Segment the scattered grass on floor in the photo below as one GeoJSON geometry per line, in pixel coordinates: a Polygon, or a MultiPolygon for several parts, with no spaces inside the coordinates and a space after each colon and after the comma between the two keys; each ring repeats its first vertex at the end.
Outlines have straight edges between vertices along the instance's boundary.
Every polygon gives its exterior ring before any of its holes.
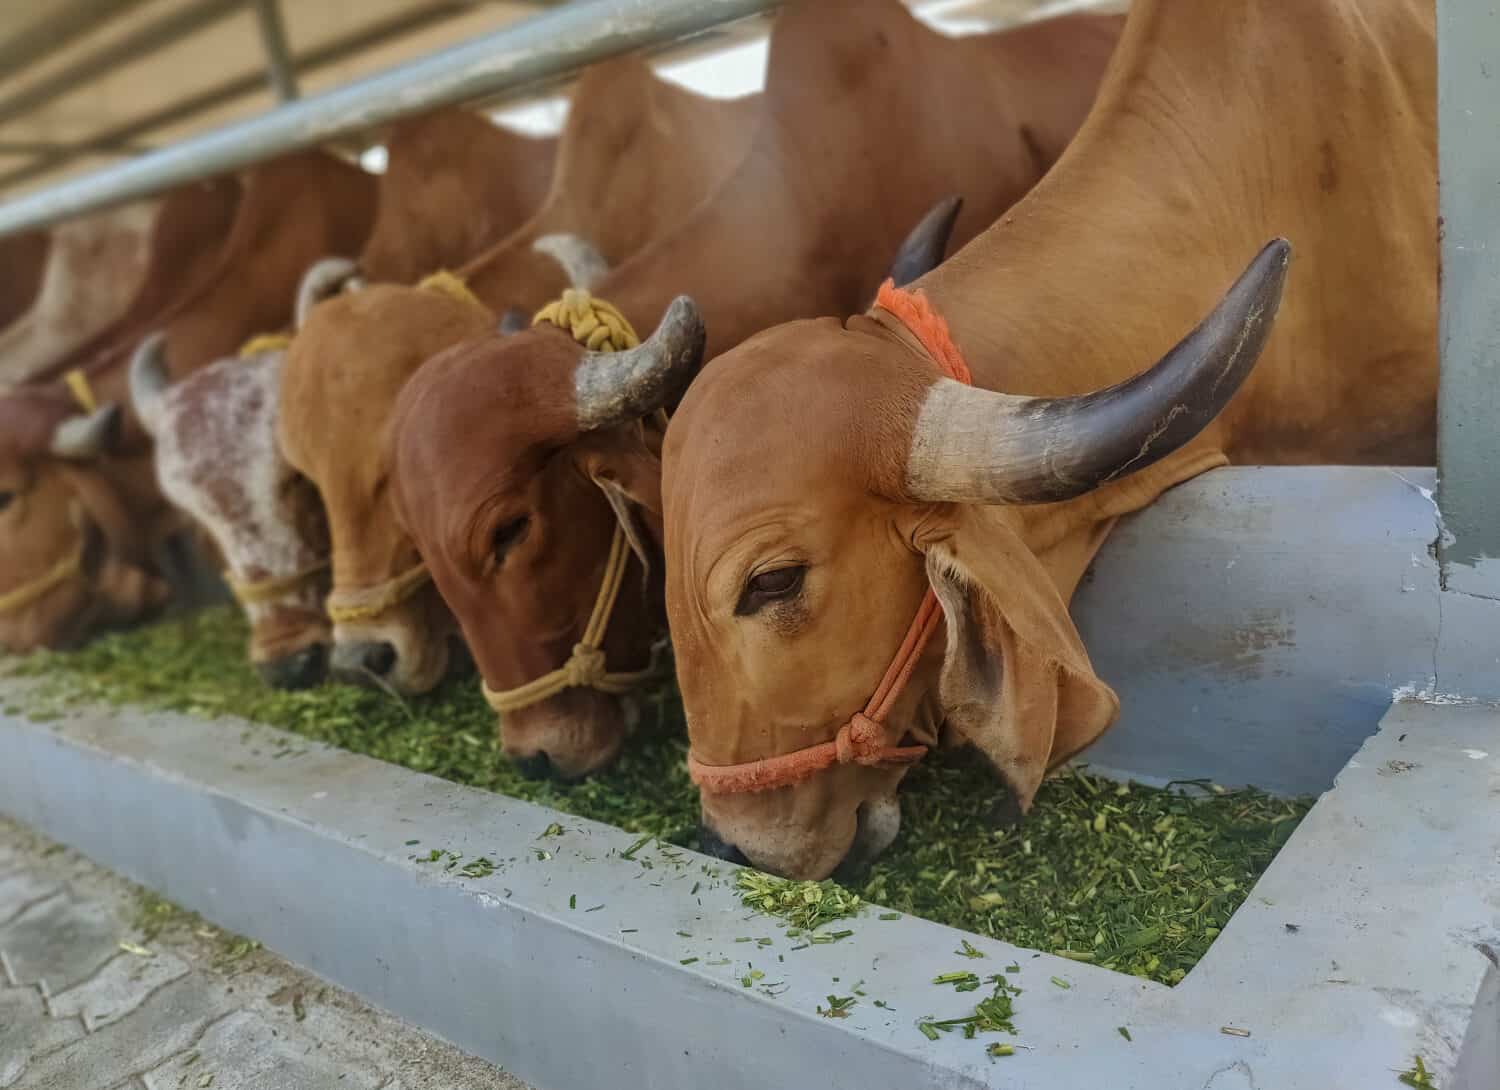
{"type": "MultiPolygon", "coordinates": [[[[1169,983],[1176,983],[1202,956],[1311,804],[1248,791],[1223,792],[1200,784],[1189,794],[1122,784],[1074,771],[1046,782],[1029,817],[1015,828],[995,829],[989,816],[997,789],[990,773],[971,757],[944,753],[915,766],[904,783],[902,832],[892,849],[850,890],[833,883],[788,883],[748,873],[737,880],[746,902],[804,929],[852,915],[864,900],[1013,943],[1169,983]]],[[[26,700],[28,714],[48,715],[78,703],[132,704],[205,716],[236,715],[433,775],[546,805],[679,845],[695,846],[699,801],[684,767],[686,748],[676,693],[667,688],[648,701],[639,735],[611,770],[578,784],[528,781],[498,749],[493,717],[472,677],[451,681],[429,696],[400,700],[381,692],[334,686],[294,694],[265,689],[244,660],[245,625],[237,610],[218,608],[97,640],[79,652],[33,655],[14,671],[42,681],[26,700]]]]}

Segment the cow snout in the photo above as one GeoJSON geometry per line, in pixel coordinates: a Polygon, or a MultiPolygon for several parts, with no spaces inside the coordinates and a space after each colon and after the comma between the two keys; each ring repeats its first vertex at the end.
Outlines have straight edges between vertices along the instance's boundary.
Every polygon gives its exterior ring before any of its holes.
{"type": "Polygon", "coordinates": [[[398,656],[395,646],[387,641],[341,642],[336,645],[332,656],[331,671],[337,679],[346,683],[376,687],[386,680],[396,666],[398,656]]]}
{"type": "Polygon", "coordinates": [[[263,682],[273,688],[287,690],[305,689],[318,684],[323,678],[325,666],[324,647],[318,643],[277,658],[257,663],[256,669],[263,682]]]}
{"type": "Polygon", "coordinates": [[[550,758],[545,751],[540,751],[533,754],[514,758],[513,762],[519,772],[529,780],[542,780],[552,776],[552,767],[550,758]]]}
{"type": "Polygon", "coordinates": [[[735,865],[748,865],[749,861],[738,848],[724,840],[704,824],[699,827],[699,848],[703,853],[735,865]]]}

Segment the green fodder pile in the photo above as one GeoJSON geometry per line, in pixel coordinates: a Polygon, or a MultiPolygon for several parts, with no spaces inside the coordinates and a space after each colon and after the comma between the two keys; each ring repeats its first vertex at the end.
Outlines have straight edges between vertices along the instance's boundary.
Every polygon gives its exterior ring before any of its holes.
{"type": "MultiPolygon", "coordinates": [[[[902,831],[894,846],[850,888],[859,898],[984,935],[1173,984],[1200,958],[1311,805],[1308,800],[1279,800],[1259,792],[1206,789],[1190,794],[1124,784],[1074,771],[1046,782],[1029,817],[1013,828],[995,828],[990,816],[997,789],[993,776],[972,758],[940,753],[914,767],[904,782],[902,831]]],[[[245,660],[246,627],[239,611],[224,606],[99,639],[78,652],[32,655],[12,672],[40,679],[23,709],[34,718],[88,702],[135,705],[208,717],[237,716],[443,778],[538,803],[682,846],[695,847],[699,801],[684,767],[686,747],[677,695],[670,687],[647,700],[641,730],[612,769],[578,784],[526,780],[502,754],[496,740],[494,718],[472,677],[450,681],[428,696],[403,699],[383,692],[331,685],[304,692],[280,692],[263,687],[245,660]]],[[[776,912],[776,898],[761,896],[756,907],[776,912]]]]}

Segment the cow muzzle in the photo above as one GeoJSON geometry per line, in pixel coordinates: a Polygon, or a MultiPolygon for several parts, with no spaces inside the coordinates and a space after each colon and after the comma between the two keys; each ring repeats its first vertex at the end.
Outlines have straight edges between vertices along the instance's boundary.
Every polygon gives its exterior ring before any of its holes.
{"type": "Polygon", "coordinates": [[[572,688],[532,706],[502,715],[498,728],[503,751],[527,778],[572,781],[591,775],[615,761],[639,719],[634,699],[600,693],[592,690],[572,688]]]}

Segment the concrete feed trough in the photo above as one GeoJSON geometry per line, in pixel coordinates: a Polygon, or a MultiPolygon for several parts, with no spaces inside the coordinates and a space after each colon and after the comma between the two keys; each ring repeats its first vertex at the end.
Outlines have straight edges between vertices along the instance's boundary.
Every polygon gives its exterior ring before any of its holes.
{"type": "Polygon", "coordinates": [[[643,847],[619,830],[317,745],[269,728],[138,712],[85,713],[45,725],[9,714],[0,722],[0,810],[548,1090],[789,1086],[815,1079],[832,1087],[1167,1086],[1315,1088],[1392,1086],[1419,1054],[1445,1090],[1500,1086],[1500,819],[1500,708],[1473,703],[1388,703],[1392,687],[1431,690],[1433,629],[1421,625],[1437,580],[1402,534],[1431,541],[1434,516],[1421,479],[1402,471],[1221,471],[1183,487],[1120,531],[1078,609],[1103,672],[1121,684],[1130,716],[1091,758],[1144,779],[1191,775],[1325,793],[1199,965],[1175,989],[913,919],[884,920],[868,909],[841,942],[804,947],[740,905],[728,868],[694,853],[643,847]],[[932,984],[935,974],[974,967],[953,954],[966,938],[985,953],[981,976],[1017,963],[1016,1035],[925,1038],[916,1022],[968,1015],[975,999],[932,984]],[[1253,611],[1282,610],[1282,638],[1218,641],[1235,654],[1166,660],[1164,650],[1253,611]],[[1338,510],[1316,533],[1365,541],[1360,550],[1303,548],[1294,564],[1265,546],[1297,510],[1338,510]],[[474,878],[421,861],[432,849],[495,860],[495,872],[474,878]],[[829,993],[848,994],[859,981],[863,995],[843,1020],[818,1015],[829,993]],[[1388,639],[1375,636],[1395,604],[1412,614],[1388,639]],[[1112,652],[1107,633],[1125,629],[1138,638],[1112,652]],[[987,1042],[1014,1044],[1014,1056],[989,1057],[987,1042]],[[1200,605],[1178,610],[1167,586],[1200,605]],[[1170,710],[1193,693],[1190,714],[1170,710]],[[1281,692],[1289,706],[1259,706],[1281,692]]]}

